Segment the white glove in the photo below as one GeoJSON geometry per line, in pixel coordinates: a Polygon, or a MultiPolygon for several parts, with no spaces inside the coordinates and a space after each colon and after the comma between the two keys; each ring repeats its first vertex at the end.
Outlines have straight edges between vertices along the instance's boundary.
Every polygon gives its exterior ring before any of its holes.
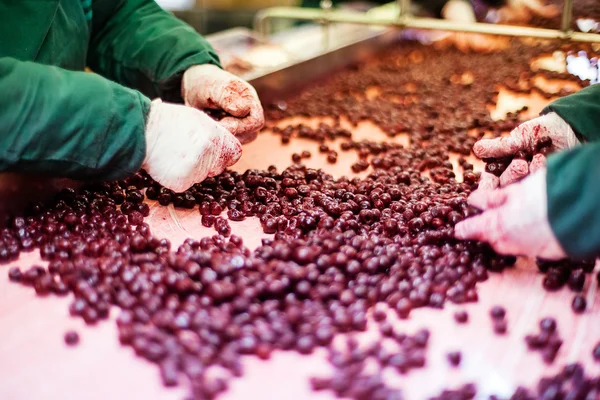
{"type": "Polygon", "coordinates": [[[160,184],[176,192],[181,192],[206,178],[218,175],[226,168],[236,163],[242,155],[241,143],[223,127],[203,112],[187,106],[165,103],[158,99],[152,102],[147,122],[145,135],[146,139],[146,157],[142,167],[160,184]]]}
{"type": "Polygon", "coordinates": [[[541,0],[508,0],[507,6],[501,8],[498,12],[498,17],[500,22],[527,22],[534,16],[540,16],[547,19],[557,17],[561,10],[554,4],[545,5],[541,0]]]}
{"type": "Polygon", "coordinates": [[[255,139],[258,132],[264,125],[264,114],[261,103],[255,90],[250,84],[230,73],[210,64],[192,66],[184,73],[182,81],[182,96],[186,105],[200,109],[220,109],[231,115],[219,121],[226,129],[237,137],[243,143],[247,143],[255,139]]]}
{"type": "Polygon", "coordinates": [[[547,215],[546,174],[547,169],[543,168],[519,182],[504,188],[491,191],[474,191],[468,199],[469,204],[484,211],[480,215],[464,220],[455,226],[455,235],[457,239],[466,240],[475,240],[488,242],[499,254],[522,255],[552,260],[567,257],[551,229],[547,215]]]}
{"type": "MultiPolygon", "coordinates": [[[[580,143],[570,125],[555,113],[552,112],[524,123],[515,128],[508,136],[492,139],[483,139],[474,144],[473,151],[478,158],[497,158],[515,155],[519,151],[532,152],[538,140],[547,136],[552,140],[552,150],[561,150],[573,148],[580,143]]],[[[510,184],[539,169],[545,167],[547,159],[541,154],[536,154],[530,164],[521,159],[514,159],[499,178],[487,172],[482,173],[479,185],[479,189],[487,190],[510,184]]]]}

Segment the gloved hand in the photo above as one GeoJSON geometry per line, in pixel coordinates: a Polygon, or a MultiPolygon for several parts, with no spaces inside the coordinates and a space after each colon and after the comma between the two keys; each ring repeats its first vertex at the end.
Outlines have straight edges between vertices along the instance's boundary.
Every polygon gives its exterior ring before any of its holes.
{"type": "MultiPolygon", "coordinates": [[[[505,39],[494,36],[488,35],[458,32],[450,34],[449,39],[460,51],[465,52],[472,50],[479,52],[487,52],[497,50],[506,47],[507,43],[505,39]]],[[[477,22],[472,6],[467,1],[461,0],[449,0],[442,10],[442,15],[445,19],[458,22],[473,23],[477,22]]]]}
{"type": "MultiPolygon", "coordinates": [[[[496,158],[508,156],[513,156],[519,151],[532,152],[538,140],[547,136],[552,140],[552,150],[558,150],[569,149],[578,145],[579,141],[569,124],[555,113],[552,112],[531,120],[520,125],[511,132],[509,136],[492,139],[483,139],[474,144],[473,151],[478,158],[496,158]]],[[[541,154],[536,154],[530,164],[522,159],[514,159],[499,178],[487,172],[483,172],[480,179],[479,188],[487,190],[510,184],[524,177],[530,172],[534,172],[546,165],[546,158],[541,154]]]]}
{"type": "Polygon", "coordinates": [[[182,81],[182,96],[186,105],[200,109],[220,109],[231,115],[218,122],[245,144],[255,139],[258,132],[264,125],[264,115],[261,103],[255,90],[251,85],[236,76],[213,65],[207,64],[190,67],[184,74],[182,81]]]}
{"type": "Polygon", "coordinates": [[[560,14],[560,9],[554,4],[545,5],[541,0],[508,0],[507,5],[498,10],[498,18],[500,22],[527,22],[534,16],[540,16],[546,18],[553,18],[560,14]]]}
{"type": "Polygon", "coordinates": [[[464,220],[455,226],[455,235],[457,239],[466,240],[475,240],[488,242],[499,254],[521,255],[544,258],[549,260],[560,259],[566,257],[565,253],[550,227],[547,215],[546,169],[544,168],[519,182],[504,188],[491,191],[474,191],[468,199],[469,204],[484,211],[480,215],[464,220]]]}
{"type": "Polygon", "coordinates": [[[229,132],[206,114],[196,109],[182,105],[164,103],[158,98],[152,102],[147,122],[145,134],[146,140],[146,157],[142,166],[152,178],[162,185],[176,192],[183,192],[195,183],[200,182],[206,178],[218,175],[226,168],[236,163],[242,155],[241,143],[229,132]]]}

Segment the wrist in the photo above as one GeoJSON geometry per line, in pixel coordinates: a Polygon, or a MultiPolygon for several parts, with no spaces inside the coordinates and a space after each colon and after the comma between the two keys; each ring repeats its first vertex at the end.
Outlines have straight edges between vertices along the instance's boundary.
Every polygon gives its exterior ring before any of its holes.
{"type": "Polygon", "coordinates": [[[555,112],[550,112],[543,116],[547,121],[547,125],[550,126],[553,131],[558,132],[564,137],[564,148],[569,149],[575,147],[583,142],[582,138],[579,137],[568,123],[555,112]]]}
{"type": "Polygon", "coordinates": [[[145,128],[145,136],[146,152],[142,167],[145,167],[150,157],[152,150],[155,146],[158,136],[160,117],[163,101],[159,98],[153,100],[150,104],[149,109],[147,116],[145,128]]]}

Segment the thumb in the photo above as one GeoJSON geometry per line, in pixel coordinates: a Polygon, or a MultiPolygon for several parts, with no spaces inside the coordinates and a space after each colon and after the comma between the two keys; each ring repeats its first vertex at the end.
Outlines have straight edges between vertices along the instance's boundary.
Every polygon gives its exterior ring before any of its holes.
{"type": "Polygon", "coordinates": [[[239,140],[233,135],[223,129],[219,138],[213,139],[211,144],[216,147],[214,151],[215,156],[207,176],[215,176],[221,173],[224,169],[233,165],[239,160],[242,154],[242,146],[239,140]]]}
{"type": "Polygon", "coordinates": [[[216,87],[212,89],[217,92],[214,97],[219,98],[217,105],[221,107],[224,111],[233,116],[239,118],[247,116],[250,112],[252,107],[253,94],[251,89],[248,84],[240,80],[231,80],[222,88],[216,87]]]}
{"type": "Polygon", "coordinates": [[[242,146],[239,140],[235,136],[228,132],[225,135],[222,146],[220,158],[222,159],[225,167],[229,167],[233,165],[241,158],[242,152],[242,146]]]}
{"type": "Polygon", "coordinates": [[[492,208],[496,208],[504,204],[508,197],[507,189],[503,189],[491,190],[476,190],[470,195],[468,199],[468,203],[472,206],[477,208],[481,210],[486,210],[492,208]]]}
{"type": "Polygon", "coordinates": [[[498,233],[494,229],[495,226],[499,226],[499,215],[497,211],[493,210],[482,213],[483,214],[467,219],[458,223],[455,227],[455,237],[460,240],[473,240],[489,242],[491,241],[491,235],[498,233]]]}
{"type": "Polygon", "coordinates": [[[534,155],[530,164],[530,171],[532,174],[537,171],[545,168],[546,167],[546,163],[547,161],[545,156],[541,154],[538,154],[534,155]]]}
{"type": "Polygon", "coordinates": [[[500,186],[500,182],[498,177],[492,174],[485,171],[484,170],[481,174],[480,180],[478,186],[478,190],[481,190],[488,191],[496,189],[500,186]]]}

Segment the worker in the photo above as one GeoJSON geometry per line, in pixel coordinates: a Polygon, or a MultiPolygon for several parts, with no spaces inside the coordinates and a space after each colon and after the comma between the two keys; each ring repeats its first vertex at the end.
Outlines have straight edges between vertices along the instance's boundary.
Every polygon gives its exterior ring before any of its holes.
{"type": "Polygon", "coordinates": [[[56,0],[20,1],[0,0],[0,151],[0,170],[87,180],[115,180],[123,178],[143,168],[159,183],[176,191],[182,191],[209,176],[217,175],[241,157],[241,144],[252,140],[264,123],[263,111],[255,90],[246,82],[221,69],[218,56],[208,42],[190,27],[163,10],[152,0],[56,0]],[[207,108],[221,109],[229,115],[218,123],[202,111],[207,108]],[[86,66],[96,73],[82,72],[86,66]]]}
{"type": "Polygon", "coordinates": [[[549,157],[546,163],[543,155],[536,155],[529,165],[523,160],[514,160],[499,178],[487,173],[482,174],[480,186],[468,199],[469,203],[484,212],[456,225],[455,234],[458,239],[486,241],[500,254],[523,255],[548,259],[560,259],[566,256],[577,259],[588,259],[600,256],[600,210],[596,202],[600,196],[600,185],[597,180],[600,175],[600,85],[593,85],[576,93],[553,102],[543,111],[544,115],[522,124],[505,137],[481,140],[474,145],[474,154],[480,158],[512,156],[519,150],[533,151],[537,140],[546,136],[551,138],[553,149],[559,151],[549,157]]]}
{"type": "MultiPolygon", "coordinates": [[[[479,0],[487,7],[499,8],[497,18],[505,22],[528,22],[532,16],[537,15],[547,18],[558,16],[559,10],[554,4],[544,5],[543,0],[479,0]]],[[[478,22],[471,0],[412,0],[418,7],[417,13],[432,17],[441,18],[457,22],[470,23],[478,22]]],[[[477,51],[490,51],[502,47],[504,42],[501,38],[486,35],[458,32],[450,35],[450,40],[462,51],[467,51],[471,49],[477,51]]],[[[321,0],[303,0],[302,5],[306,7],[319,7],[321,0]]],[[[368,3],[384,4],[390,3],[390,0],[373,0],[368,3]]],[[[335,0],[333,4],[339,4],[341,0],[335,0]]]]}

